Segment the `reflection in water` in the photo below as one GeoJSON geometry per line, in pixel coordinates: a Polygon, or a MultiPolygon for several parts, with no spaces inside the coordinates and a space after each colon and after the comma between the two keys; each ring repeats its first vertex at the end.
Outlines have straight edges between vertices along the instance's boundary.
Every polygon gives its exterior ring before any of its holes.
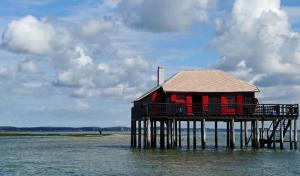
{"type": "MultiPolygon", "coordinates": [[[[73,175],[181,175],[275,175],[300,175],[300,153],[297,151],[291,151],[287,149],[283,151],[279,150],[262,149],[258,150],[244,149],[229,150],[222,146],[217,150],[213,148],[213,133],[208,133],[208,148],[204,150],[200,149],[200,143],[197,150],[189,150],[183,149],[179,150],[167,150],[153,149],[149,150],[137,149],[131,149],[129,146],[129,136],[94,138],[59,137],[0,137],[0,175],[44,175],[48,176],[73,175]]],[[[220,133],[220,145],[225,145],[225,141],[224,134],[220,133]]]]}

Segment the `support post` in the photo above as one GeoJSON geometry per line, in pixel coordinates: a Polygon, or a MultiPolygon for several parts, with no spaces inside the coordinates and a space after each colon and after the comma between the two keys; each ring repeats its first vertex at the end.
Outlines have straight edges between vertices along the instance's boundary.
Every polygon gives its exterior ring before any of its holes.
{"type": "Polygon", "coordinates": [[[196,120],[194,120],[193,123],[193,148],[196,149],[196,120]]]}
{"type": "Polygon", "coordinates": [[[173,128],[174,130],[173,125],[173,121],[172,120],[168,120],[170,121],[170,148],[174,148],[174,140],[173,135],[174,137],[173,128]]]}
{"type": "Polygon", "coordinates": [[[289,119],[290,131],[289,130],[290,136],[289,140],[290,144],[290,148],[292,151],[293,147],[293,133],[292,129],[293,125],[292,122],[294,121],[290,120],[289,119]]]}
{"type": "Polygon", "coordinates": [[[276,122],[278,121],[274,120],[273,121],[273,148],[276,148],[276,122]]]}
{"type": "Polygon", "coordinates": [[[176,142],[176,138],[175,135],[176,131],[176,127],[175,123],[176,125],[176,121],[177,120],[173,119],[173,127],[172,134],[173,138],[172,136],[173,141],[172,139],[173,143],[172,141],[172,148],[175,148],[176,144],[175,146],[176,142]]]}
{"type": "Polygon", "coordinates": [[[138,148],[141,148],[141,138],[142,134],[141,130],[142,128],[141,124],[141,120],[138,120],[138,148]]]}
{"type": "Polygon", "coordinates": [[[256,137],[254,136],[256,135],[255,128],[256,130],[255,125],[255,121],[251,121],[251,144],[253,148],[255,148],[255,144],[256,140],[255,142],[256,137]]]}
{"type": "Polygon", "coordinates": [[[177,124],[178,124],[176,120],[174,120],[175,128],[175,147],[179,146],[178,145],[178,141],[177,143],[178,139],[178,129],[177,124]]]}
{"type": "Polygon", "coordinates": [[[259,143],[260,139],[259,141],[260,137],[260,132],[258,120],[255,121],[256,130],[256,134],[255,137],[256,135],[256,140],[255,145],[256,143],[256,148],[258,149],[260,145],[260,141],[259,143]]]}
{"type": "Polygon", "coordinates": [[[226,122],[227,128],[225,129],[227,129],[226,133],[227,131],[226,136],[227,137],[226,140],[227,138],[226,142],[226,146],[229,147],[230,138],[229,131],[230,125],[229,127],[229,122],[226,122]]]}
{"type": "Polygon", "coordinates": [[[153,120],[148,121],[150,122],[149,126],[150,124],[150,134],[151,146],[148,147],[153,148],[154,138],[154,132],[153,125],[154,127],[153,123],[153,120]]]}
{"type": "Polygon", "coordinates": [[[205,118],[201,119],[201,145],[204,150],[206,146],[206,136],[205,123],[205,119],[203,119],[205,118]]]}
{"type": "Polygon", "coordinates": [[[133,121],[131,119],[131,147],[133,147],[133,121]]]}
{"type": "Polygon", "coordinates": [[[242,150],[243,146],[243,123],[241,120],[240,125],[240,147],[242,150]]]}
{"type": "Polygon", "coordinates": [[[143,124],[144,122],[143,133],[143,137],[144,135],[143,140],[143,144],[144,146],[142,147],[147,148],[147,127],[146,122],[147,124],[146,119],[144,119],[143,124]]]}
{"type": "Polygon", "coordinates": [[[244,135],[245,143],[245,147],[249,146],[248,145],[247,141],[248,143],[248,134],[247,121],[245,121],[244,124],[244,133],[245,137],[244,135]]]}
{"type": "Polygon", "coordinates": [[[190,125],[188,120],[187,122],[187,148],[191,147],[190,146],[190,125]]]}
{"type": "Polygon", "coordinates": [[[160,147],[161,149],[165,148],[165,142],[164,141],[165,137],[164,133],[165,131],[164,126],[164,122],[162,119],[160,122],[160,147]]]}
{"type": "Polygon", "coordinates": [[[179,147],[181,147],[181,121],[178,121],[179,132],[179,136],[178,140],[179,144],[179,147]]]}
{"type": "Polygon", "coordinates": [[[294,138],[294,149],[297,149],[297,121],[295,118],[294,123],[294,136],[293,134],[294,138]]]}
{"type": "Polygon", "coordinates": [[[283,149],[283,120],[281,120],[280,123],[280,149],[283,149]]]}
{"type": "Polygon", "coordinates": [[[215,121],[215,148],[218,148],[218,123],[219,122],[215,121]]]}
{"type": "Polygon", "coordinates": [[[151,129],[150,128],[151,122],[149,118],[147,120],[147,148],[150,148],[151,146],[151,129]]]}
{"type": "Polygon", "coordinates": [[[156,120],[154,120],[154,125],[153,129],[154,127],[153,131],[154,135],[153,133],[154,140],[153,138],[153,144],[152,144],[154,148],[156,148],[157,140],[157,131],[156,120]]]}
{"type": "Polygon", "coordinates": [[[234,149],[235,145],[235,137],[234,122],[234,118],[232,118],[230,124],[230,148],[234,149]]]}
{"type": "Polygon", "coordinates": [[[167,120],[166,126],[167,126],[166,132],[167,130],[167,137],[166,135],[167,139],[166,138],[167,146],[168,150],[170,147],[170,120],[167,120]]]}

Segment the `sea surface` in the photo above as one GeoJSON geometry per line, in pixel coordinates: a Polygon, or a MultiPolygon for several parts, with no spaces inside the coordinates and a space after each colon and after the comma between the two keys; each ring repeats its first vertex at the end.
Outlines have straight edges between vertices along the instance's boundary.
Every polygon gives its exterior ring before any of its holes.
{"type": "MultiPolygon", "coordinates": [[[[201,149],[199,143],[197,145],[197,150],[182,148],[183,149],[167,150],[153,149],[149,150],[139,149],[131,149],[128,135],[115,135],[103,137],[29,137],[0,137],[0,176],[31,176],[35,175],[44,176],[74,176],[105,175],[121,175],[136,176],[158,175],[175,176],[192,175],[203,176],[210,175],[215,176],[219,175],[230,176],[275,175],[279,176],[300,175],[300,151],[289,149],[288,143],[285,144],[286,150],[275,149],[264,149],[254,150],[250,148],[241,150],[238,145],[235,150],[230,150],[225,147],[225,134],[220,132],[219,137],[220,145],[219,149],[214,149],[213,133],[208,133],[207,149],[201,149]]],[[[183,137],[183,143],[186,144],[186,137],[183,137]]],[[[237,144],[239,143],[238,136],[236,138],[237,144]]]]}

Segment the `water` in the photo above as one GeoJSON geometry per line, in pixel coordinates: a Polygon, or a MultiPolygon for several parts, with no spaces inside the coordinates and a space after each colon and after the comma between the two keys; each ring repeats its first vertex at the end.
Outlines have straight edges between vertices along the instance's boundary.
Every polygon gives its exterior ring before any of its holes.
{"type": "MultiPolygon", "coordinates": [[[[0,176],[25,176],[30,175],[61,176],[70,175],[74,176],[87,175],[159,175],[225,175],[236,176],[245,175],[300,175],[300,151],[282,150],[260,149],[261,150],[243,149],[229,150],[222,146],[217,150],[213,149],[212,133],[208,137],[208,149],[204,150],[200,149],[194,150],[162,150],[158,149],[150,150],[131,149],[129,146],[129,137],[125,135],[112,136],[99,138],[61,137],[0,137],[0,176]]],[[[219,136],[221,145],[223,145],[224,135],[220,133],[219,136]]]]}

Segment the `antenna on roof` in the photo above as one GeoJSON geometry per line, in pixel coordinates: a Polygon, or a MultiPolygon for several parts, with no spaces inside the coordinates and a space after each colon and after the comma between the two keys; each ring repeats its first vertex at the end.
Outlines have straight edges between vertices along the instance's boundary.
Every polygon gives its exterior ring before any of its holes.
{"type": "Polygon", "coordinates": [[[158,86],[162,85],[165,81],[164,76],[165,69],[162,67],[158,66],[157,75],[157,86],[158,86]]]}

